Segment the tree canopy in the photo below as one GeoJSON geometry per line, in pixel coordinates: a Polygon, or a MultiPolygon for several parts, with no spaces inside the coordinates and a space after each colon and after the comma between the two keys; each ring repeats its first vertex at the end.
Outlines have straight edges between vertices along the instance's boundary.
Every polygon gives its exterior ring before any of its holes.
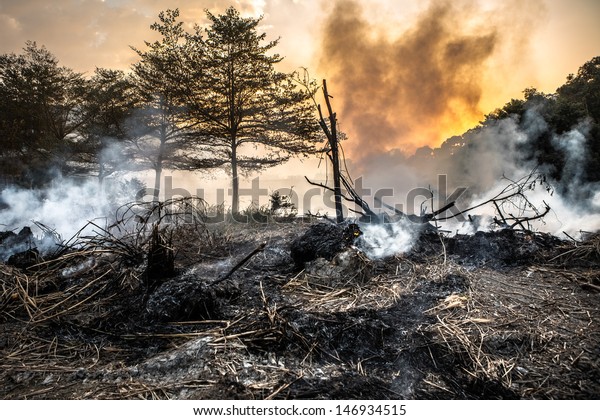
{"type": "Polygon", "coordinates": [[[237,10],[231,7],[222,15],[214,15],[207,11],[210,26],[203,28],[197,25],[192,32],[184,31],[178,9],[162,12],[152,28],[162,35],[162,39],[153,43],[146,43],[147,51],[136,50],[142,60],[133,67],[136,82],[144,99],[146,116],[141,126],[150,130],[142,134],[136,143],[140,152],[150,161],[156,172],[155,192],[158,191],[161,171],[165,165],[173,169],[190,170],[223,166],[230,170],[232,178],[232,213],[239,212],[239,171],[257,171],[284,162],[293,155],[312,153],[317,138],[317,127],[306,93],[297,89],[290,76],[275,70],[274,65],[283,60],[278,54],[268,55],[269,51],[277,45],[277,41],[265,42],[266,34],[256,32],[260,19],[242,18],[237,10]],[[148,145],[148,139],[154,139],[154,149],[148,145]],[[244,147],[251,143],[255,148],[244,147]]]}
{"type": "Polygon", "coordinates": [[[197,137],[192,134],[197,123],[190,115],[181,88],[190,78],[187,72],[190,65],[183,43],[186,35],[182,28],[182,23],[177,21],[179,14],[177,9],[159,13],[159,20],[150,27],[162,35],[162,39],[153,43],[146,42],[146,51],[133,48],[140,57],[140,61],[133,65],[133,81],[140,96],[140,101],[134,115],[129,133],[137,158],[147,163],[155,172],[154,197],[158,200],[162,169],[193,170],[217,166],[214,159],[202,159],[203,151],[197,137]]]}
{"type": "Polygon", "coordinates": [[[43,174],[50,170],[57,171],[61,174],[67,172],[74,139],[87,118],[81,105],[87,99],[88,89],[87,82],[81,74],[58,64],[58,60],[44,47],[39,47],[33,42],[27,42],[22,54],[6,54],[0,56],[0,134],[0,158],[3,162],[4,173],[14,177],[24,184],[36,185],[43,181],[43,174]]]}
{"type": "Polygon", "coordinates": [[[15,177],[27,184],[36,172],[39,179],[50,178],[47,171],[56,170],[62,174],[92,174],[101,180],[119,170],[153,169],[155,173],[154,197],[158,196],[163,169],[194,170],[222,167],[230,171],[232,178],[232,212],[239,211],[239,174],[260,170],[284,162],[294,155],[312,153],[318,138],[318,127],[306,93],[296,88],[290,76],[274,69],[283,58],[271,52],[279,40],[267,42],[265,33],[258,33],[259,18],[243,18],[232,6],[222,15],[207,14],[209,26],[185,30],[177,9],[160,12],[158,21],[150,27],[162,37],[154,42],[145,42],[145,48],[133,48],[139,57],[129,73],[107,69],[98,69],[88,78],[58,64],[58,60],[47,50],[32,43],[27,44],[22,55],[8,54],[0,56],[0,93],[5,100],[0,105],[0,157],[3,161],[3,175],[15,177]]]}

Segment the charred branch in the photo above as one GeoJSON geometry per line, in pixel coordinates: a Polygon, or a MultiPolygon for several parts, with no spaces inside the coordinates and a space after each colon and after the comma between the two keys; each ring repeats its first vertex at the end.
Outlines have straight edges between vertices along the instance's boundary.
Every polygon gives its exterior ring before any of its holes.
{"type": "MultiPolygon", "coordinates": [[[[351,196],[345,195],[340,192],[340,197],[347,201],[355,204],[362,208],[363,212],[351,210],[362,215],[366,217],[370,217],[374,221],[379,221],[379,216],[371,210],[368,204],[359,196],[346,178],[340,175],[340,179],[346,190],[351,196]]],[[[335,194],[336,190],[335,189],[324,184],[311,181],[305,175],[305,178],[310,185],[317,186],[332,192],[335,194]]]]}
{"type": "Polygon", "coordinates": [[[327,153],[332,163],[333,171],[334,193],[334,197],[336,212],[336,219],[339,224],[343,221],[343,214],[341,201],[342,197],[340,180],[341,182],[341,176],[339,162],[339,149],[337,131],[337,120],[336,113],[333,111],[330,100],[331,97],[328,92],[327,87],[326,80],[323,80],[323,93],[328,111],[329,115],[329,128],[328,130],[320,107],[318,107],[320,119],[319,124],[324,131],[328,139],[329,145],[331,150],[331,154],[327,153]]]}
{"type": "Polygon", "coordinates": [[[503,220],[506,224],[509,221],[513,221],[515,222],[507,226],[511,229],[515,228],[516,225],[520,226],[524,230],[530,230],[529,226],[529,222],[535,220],[541,219],[547,215],[552,208],[544,201],[545,209],[542,213],[538,213],[533,216],[527,217],[516,217],[510,214],[511,218],[504,218],[503,216],[503,220]],[[527,228],[524,226],[524,222],[528,224],[527,228]]]}
{"type": "Polygon", "coordinates": [[[264,250],[266,246],[266,243],[262,243],[256,248],[241,260],[233,267],[223,276],[211,283],[211,286],[221,283],[229,278],[239,269],[255,255],[260,252],[264,250]]]}
{"type": "MultiPolygon", "coordinates": [[[[510,183],[493,197],[459,212],[454,213],[450,216],[436,218],[434,214],[432,220],[439,221],[445,221],[466,214],[471,211],[489,204],[493,205],[496,211],[497,215],[493,220],[496,225],[504,228],[513,229],[517,227],[527,231],[530,230],[529,222],[536,220],[541,219],[547,215],[551,209],[549,205],[544,201],[544,211],[539,211],[533,204],[526,195],[526,191],[534,190],[537,184],[543,186],[547,192],[552,193],[552,188],[548,185],[544,175],[539,173],[535,169],[527,175],[516,181],[511,180],[505,177],[510,183]],[[520,213],[516,216],[513,212],[507,213],[508,217],[504,214],[507,210],[502,210],[506,207],[512,207],[520,213]],[[527,215],[528,211],[534,213],[531,215],[527,215]]],[[[436,213],[440,214],[455,204],[451,202],[451,205],[445,207],[436,213]]]]}

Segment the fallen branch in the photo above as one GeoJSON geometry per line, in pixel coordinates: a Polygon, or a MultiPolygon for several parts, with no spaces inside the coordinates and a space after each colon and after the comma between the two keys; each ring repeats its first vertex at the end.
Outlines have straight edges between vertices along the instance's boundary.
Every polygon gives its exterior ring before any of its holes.
{"type": "Polygon", "coordinates": [[[473,210],[489,204],[493,204],[499,217],[494,217],[494,222],[500,226],[512,229],[519,225],[525,231],[529,230],[524,224],[534,220],[540,219],[547,215],[550,210],[550,206],[544,201],[545,210],[542,212],[538,211],[525,194],[525,190],[533,190],[538,182],[542,185],[545,185],[546,190],[550,193],[553,191],[547,183],[544,176],[540,174],[534,169],[527,175],[518,180],[514,181],[504,177],[504,178],[511,182],[492,198],[472,206],[466,209],[445,217],[435,217],[442,213],[454,204],[445,207],[436,213],[431,220],[438,221],[444,221],[461,216],[473,210]],[[506,205],[511,205],[519,211],[520,215],[515,215],[508,213],[510,217],[506,217],[501,210],[506,205]],[[527,217],[526,212],[532,210],[534,214],[527,217]]]}

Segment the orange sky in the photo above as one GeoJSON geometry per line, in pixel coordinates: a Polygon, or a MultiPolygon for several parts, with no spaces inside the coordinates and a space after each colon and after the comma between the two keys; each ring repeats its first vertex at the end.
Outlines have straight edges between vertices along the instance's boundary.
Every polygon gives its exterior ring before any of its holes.
{"type": "Polygon", "coordinates": [[[461,133],[477,124],[485,114],[506,103],[510,98],[521,98],[523,89],[532,86],[551,94],[563,83],[567,75],[600,52],[600,29],[596,22],[600,16],[600,2],[578,1],[459,1],[440,0],[420,3],[418,8],[402,9],[403,3],[415,6],[416,2],[376,2],[387,5],[388,9],[367,8],[364,2],[356,0],[337,0],[322,27],[321,59],[319,67],[330,80],[330,92],[339,96],[341,129],[357,139],[347,147],[348,154],[356,160],[395,149],[410,153],[420,146],[437,146],[448,137],[461,133]]]}
{"type": "Polygon", "coordinates": [[[199,0],[176,3],[171,0],[0,0],[0,53],[19,52],[28,39],[44,45],[65,65],[80,71],[91,72],[95,66],[126,69],[137,58],[128,46],[143,47],[143,41],[153,39],[154,33],[148,28],[162,9],[180,7],[182,20],[204,23],[204,8],[220,14],[232,4],[247,15],[264,15],[263,28],[271,39],[282,37],[277,51],[285,56],[285,71],[306,65],[315,77],[328,79],[343,130],[351,137],[368,133],[370,120],[389,125],[389,130],[381,133],[380,151],[398,148],[409,153],[422,144],[437,145],[448,136],[460,133],[474,124],[486,113],[515,97],[520,97],[523,89],[532,85],[545,92],[552,92],[565,81],[565,77],[600,52],[600,0],[538,0],[534,1],[500,0],[423,1],[403,0],[364,0],[354,3],[350,0],[241,0],[235,1],[199,0]],[[421,26],[436,11],[446,13],[438,22],[448,40],[438,40],[436,45],[446,48],[461,44],[454,60],[434,63],[454,76],[440,82],[429,67],[433,61],[419,56],[421,37],[411,45],[407,39],[416,34],[421,26]],[[350,18],[358,19],[369,41],[363,45],[363,56],[356,52],[346,53],[354,44],[345,45],[336,61],[329,54],[345,41],[336,38],[341,13],[346,15],[352,6],[356,9],[350,18]],[[369,76],[369,62],[361,62],[361,56],[369,58],[370,51],[378,47],[386,55],[401,50],[405,54],[396,61],[379,63],[384,67],[369,76]],[[418,80],[415,73],[433,78],[419,87],[423,93],[429,85],[448,96],[441,102],[434,91],[428,96],[410,91],[418,80]],[[494,46],[491,51],[470,55],[468,66],[461,66],[464,48],[480,48],[484,41],[494,46]],[[365,79],[380,89],[356,95],[365,79]],[[395,78],[409,65],[403,60],[411,53],[413,73],[404,72],[402,80],[395,78]],[[324,47],[323,38],[328,28],[331,45],[324,47]],[[359,122],[365,112],[373,117],[359,122]],[[427,108],[427,100],[440,109],[427,108]],[[417,107],[415,97],[424,100],[417,107]]]}

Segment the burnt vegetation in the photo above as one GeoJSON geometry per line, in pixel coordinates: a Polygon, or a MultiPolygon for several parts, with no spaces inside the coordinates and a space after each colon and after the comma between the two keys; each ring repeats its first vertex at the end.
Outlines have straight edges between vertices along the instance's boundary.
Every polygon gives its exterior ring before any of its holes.
{"type": "Polygon", "coordinates": [[[74,237],[51,257],[20,269],[5,263],[0,266],[1,297],[2,361],[1,387],[4,398],[241,398],[248,399],[303,398],[382,399],[415,398],[594,398],[600,390],[597,347],[600,340],[598,317],[600,242],[596,234],[578,242],[560,240],[550,235],[510,229],[447,237],[434,232],[421,232],[410,252],[377,259],[366,258],[354,225],[343,229],[324,221],[308,220],[274,224],[206,224],[207,208],[202,202],[178,201],[144,210],[145,222],[128,225],[130,214],[112,227],[92,235],[74,237]],[[322,245],[313,256],[302,255],[302,269],[297,257],[313,240],[322,245]],[[173,256],[174,272],[153,264],[173,256]]]}
{"type": "MultiPolygon", "coordinates": [[[[528,199],[535,188],[588,200],[599,181],[600,57],[593,58],[551,96],[528,88],[525,96],[488,115],[480,126],[433,149],[422,150],[415,156],[466,168],[480,138],[474,134],[504,119],[525,126],[533,112],[548,123],[520,142],[521,153],[537,167],[520,179],[505,177],[506,188],[462,212],[448,214],[450,204],[411,216],[391,207],[376,215],[354,190],[342,165],[332,192],[361,209],[351,221],[336,207],[336,220],[309,214],[299,218],[288,196],[272,193],[270,205],[239,210],[236,195],[239,173],[276,165],[295,155],[320,152],[339,165],[336,120],[324,82],[328,120],[313,111],[316,85],[273,70],[280,57],[266,54],[277,42],[263,43],[265,36],[255,32],[260,19],[244,19],[232,8],[221,16],[207,15],[212,27],[185,32],[176,11],[163,12],[153,27],[164,39],[147,45],[131,74],[100,69],[89,79],[61,66],[47,50],[28,43],[22,55],[0,55],[0,165],[4,184],[43,188],[50,169],[61,175],[85,175],[104,180],[127,170],[152,169],[158,180],[163,169],[200,170],[226,166],[231,172],[234,195],[231,212],[196,197],[131,202],[117,208],[103,222],[91,221],[68,239],[39,221],[36,237],[28,227],[0,232],[0,397],[8,399],[404,399],[587,399],[600,396],[600,234],[589,232],[560,239],[534,227],[551,209],[528,199]],[[401,228],[411,240],[409,250],[381,255],[374,251],[390,244],[369,242],[367,232],[375,223],[392,238],[401,228]],[[584,125],[585,157],[577,168],[561,157],[572,127],[584,125]],[[476,233],[463,235],[443,229],[445,222],[463,215],[476,233]],[[496,213],[489,230],[478,223],[476,211],[484,204],[493,206],[496,213]],[[319,126],[326,135],[327,148],[320,150],[319,126]],[[266,153],[253,155],[246,145],[255,145],[266,153]]],[[[158,182],[151,196],[158,197],[158,182]]]]}

